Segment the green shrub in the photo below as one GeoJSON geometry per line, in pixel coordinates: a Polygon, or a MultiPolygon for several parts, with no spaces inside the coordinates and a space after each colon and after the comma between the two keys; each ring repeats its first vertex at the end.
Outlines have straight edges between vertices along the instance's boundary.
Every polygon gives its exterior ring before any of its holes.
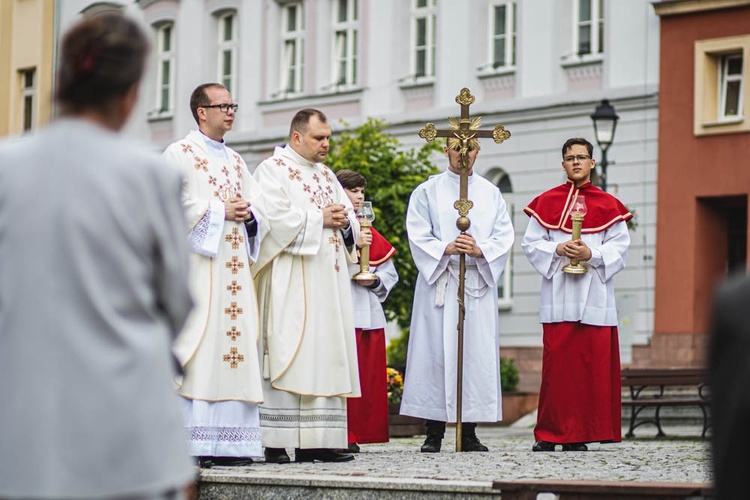
{"type": "Polygon", "coordinates": [[[519,379],[519,372],[514,359],[509,357],[501,356],[500,358],[501,366],[501,388],[503,393],[509,393],[518,391],[519,379]]]}

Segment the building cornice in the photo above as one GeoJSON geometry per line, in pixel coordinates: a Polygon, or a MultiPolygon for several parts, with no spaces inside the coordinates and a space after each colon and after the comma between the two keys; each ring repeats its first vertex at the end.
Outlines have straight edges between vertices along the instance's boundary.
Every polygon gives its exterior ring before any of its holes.
{"type": "Polygon", "coordinates": [[[702,12],[741,7],[750,6],[750,0],[660,0],[652,3],[655,12],[659,17],[664,17],[702,12]]]}

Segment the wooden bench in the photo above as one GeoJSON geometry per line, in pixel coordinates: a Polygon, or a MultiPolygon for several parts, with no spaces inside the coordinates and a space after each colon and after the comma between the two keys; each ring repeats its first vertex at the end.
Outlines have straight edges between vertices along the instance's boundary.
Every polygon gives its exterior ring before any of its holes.
{"type": "Polygon", "coordinates": [[[712,498],[714,494],[712,485],[708,483],[672,483],[620,481],[585,481],[579,480],[573,481],[551,480],[513,480],[509,481],[493,481],[493,489],[500,489],[502,500],[536,500],[538,493],[552,493],[558,495],[559,500],[588,499],[627,500],[638,498],[639,500],[712,498]]]}
{"type": "Polygon", "coordinates": [[[654,424],[658,431],[657,436],[661,437],[666,435],[661,427],[660,414],[661,407],[672,406],[698,406],[703,414],[703,428],[702,435],[704,439],[711,424],[708,411],[710,403],[710,396],[706,385],[708,374],[705,368],[676,368],[625,368],[621,370],[622,385],[629,388],[630,398],[624,398],[622,402],[623,407],[630,407],[630,418],[629,429],[625,437],[633,437],[635,428],[645,424],[654,424]],[[674,388],[683,387],[690,391],[687,395],[682,394],[673,396],[665,394],[666,387],[674,388]],[[642,418],[637,422],[638,418],[643,410],[651,407],[655,408],[654,418],[642,418]]]}

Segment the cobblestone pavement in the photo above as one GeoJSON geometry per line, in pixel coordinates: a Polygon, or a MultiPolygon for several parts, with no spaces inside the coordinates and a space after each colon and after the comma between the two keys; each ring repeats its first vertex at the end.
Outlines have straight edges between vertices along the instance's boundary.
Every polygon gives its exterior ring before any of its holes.
{"type": "Polygon", "coordinates": [[[258,475],[279,477],[334,476],[344,477],[379,478],[481,482],[520,479],[614,480],[657,482],[711,482],[711,475],[707,441],[700,438],[701,428],[697,426],[666,428],[667,438],[654,438],[655,430],[648,428],[637,429],[638,437],[615,444],[590,443],[588,452],[532,452],[533,437],[532,428],[485,426],[480,425],[476,433],[491,450],[485,453],[455,453],[455,428],[448,427],[441,454],[422,454],[419,449],[425,437],[395,438],[388,443],[364,445],[354,461],[340,464],[317,463],[267,464],[261,460],[248,467],[234,468],[219,467],[202,470],[203,477],[232,475],[249,476],[258,475]]]}

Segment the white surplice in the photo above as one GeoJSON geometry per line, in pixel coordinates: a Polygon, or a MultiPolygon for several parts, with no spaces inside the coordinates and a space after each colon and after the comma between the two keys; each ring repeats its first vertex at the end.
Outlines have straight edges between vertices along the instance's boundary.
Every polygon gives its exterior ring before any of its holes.
{"type": "MultiPolygon", "coordinates": [[[[352,300],[353,302],[355,327],[367,330],[385,328],[387,323],[382,304],[399,279],[398,273],[391,258],[379,265],[370,267],[370,271],[380,278],[380,284],[374,288],[364,287],[351,281],[352,300]]],[[[359,263],[349,263],[349,272],[352,277],[362,269],[359,263]]]]}
{"type": "Polygon", "coordinates": [[[262,189],[269,220],[270,232],[263,243],[257,265],[253,268],[258,288],[264,358],[264,380],[265,400],[260,409],[263,444],[269,447],[342,448],[347,447],[345,398],[360,396],[354,321],[347,263],[356,259],[354,245],[348,250],[341,230],[323,227],[323,208],[334,202],[347,208],[353,240],[359,236],[359,226],[350,201],[331,170],[321,163],[310,163],[288,146],[275,150],[274,155],[260,164],[254,174],[262,189]]]}
{"type": "Polygon", "coordinates": [[[249,269],[259,252],[259,241],[267,230],[259,187],[248,171],[242,157],[222,143],[212,140],[198,131],[193,131],[184,139],[169,146],[163,156],[179,167],[183,175],[183,205],[190,229],[189,240],[191,248],[191,288],[196,304],[187,324],[175,343],[174,350],[184,369],[184,376],[180,384],[180,394],[185,398],[183,411],[193,456],[260,456],[262,452],[257,404],[263,400],[258,349],[259,330],[256,294],[249,269]],[[225,200],[239,195],[249,201],[258,229],[257,236],[248,237],[244,223],[225,220],[225,200]]]}
{"type": "MultiPolygon", "coordinates": [[[[419,271],[415,290],[401,414],[444,422],[456,422],[456,384],[459,255],[444,256],[445,248],[460,234],[455,224],[458,215],[452,203],[459,197],[459,175],[447,171],[429,179],[415,189],[410,198],[406,222],[412,256],[419,271]]],[[[484,254],[483,258],[466,257],[466,267],[462,417],[462,422],[494,422],[502,419],[497,298],[497,285],[509,257],[514,239],[514,233],[505,202],[498,188],[474,172],[469,178],[468,197],[475,204],[469,214],[471,226],[467,233],[472,235],[484,254]]]]}
{"type": "Polygon", "coordinates": [[[571,262],[568,258],[557,255],[556,248],[559,243],[570,241],[570,234],[559,230],[550,230],[543,227],[532,217],[522,240],[523,251],[531,264],[543,278],[540,302],[540,323],[551,323],[569,321],[598,326],[614,326],[618,325],[613,277],[624,268],[630,239],[626,222],[619,222],[600,232],[583,234],[581,238],[591,250],[592,258],[583,264],[590,270],[584,274],[574,275],[561,272],[563,266],[571,262]]]}

